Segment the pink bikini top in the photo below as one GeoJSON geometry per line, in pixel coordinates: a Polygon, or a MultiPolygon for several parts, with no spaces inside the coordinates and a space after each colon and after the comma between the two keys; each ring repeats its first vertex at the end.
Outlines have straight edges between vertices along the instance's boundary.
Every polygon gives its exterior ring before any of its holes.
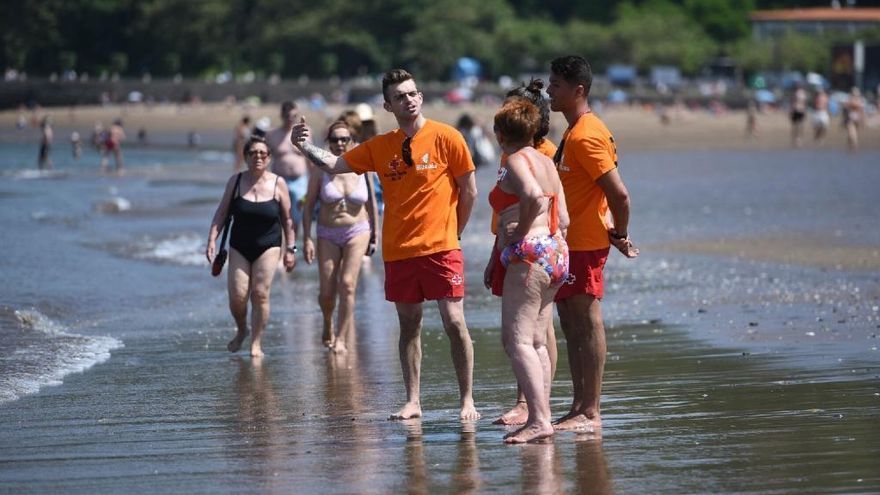
{"type": "Polygon", "coordinates": [[[329,174],[323,173],[322,184],[320,191],[320,198],[322,202],[329,203],[335,203],[343,199],[348,202],[358,205],[364,205],[368,199],[368,191],[366,181],[363,175],[359,176],[358,186],[346,197],[333,182],[329,174]]]}

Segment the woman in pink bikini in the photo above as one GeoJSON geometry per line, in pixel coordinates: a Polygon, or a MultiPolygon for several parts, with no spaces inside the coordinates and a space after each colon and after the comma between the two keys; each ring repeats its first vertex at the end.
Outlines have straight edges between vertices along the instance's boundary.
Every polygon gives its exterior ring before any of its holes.
{"type": "Polygon", "coordinates": [[[525,395],[528,408],[528,418],[524,426],[504,437],[506,443],[524,443],[552,436],[554,431],[550,421],[550,403],[551,370],[547,344],[547,329],[552,317],[552,303],[556,292],[568,275],[568,249],[564,236],[569,221],[562,185],[552,160],[533,147],[533,137],[540,121],[539,109],[526,99],[517,98],[507,101],[495,116],[495,133],[502,150],[508,157],[498,174],[497,183],[489,195],[490,205],[499,216],[497,248],[501,253],[501,262],[506,268],[503,285],[502,306],[502,342],[511,362],[519,386],[525,395]]]}
{"type": "MultiPolygon", "coordinates": [[[[373,254],[377,241],[377,230],[376,200],[367,184],[364,176],[353,173],[339,174],[331,176],[315,168],[310,178],[305,202],[303,219],[304,257],[310,265],[315,258],[315,245],[311,237],[311,226],[316,202],[319,206],[316,231],[320,290],[318,299],[323,315],[323,343],[337,354],[346,353],[355,334],[353,315],[356,288],[364,253],[373,254]],[[333,313],[338,297],[339,303],[338,315],[334,332],[333,313]]],[[[353,133],[345,122],[337,121],[330,125],[326,139],[330,151],[338,156],[354,147],[353,133]]]]}

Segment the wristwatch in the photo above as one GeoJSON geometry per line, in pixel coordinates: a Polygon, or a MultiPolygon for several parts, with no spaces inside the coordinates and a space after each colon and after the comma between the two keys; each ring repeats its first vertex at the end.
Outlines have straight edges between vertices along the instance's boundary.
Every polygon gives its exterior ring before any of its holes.
{"type": "Polygon", "coordinates": [[[295,254],[297,253],[297,248],[295,244],[291,244],[291,245],[286,246],[286,251],[290,253],[295,254]]]}

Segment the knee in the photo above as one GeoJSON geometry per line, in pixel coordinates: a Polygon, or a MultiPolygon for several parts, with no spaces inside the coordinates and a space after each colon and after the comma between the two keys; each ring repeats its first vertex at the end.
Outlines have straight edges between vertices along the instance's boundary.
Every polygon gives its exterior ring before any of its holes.
{"type": "Polygon", "coordinates": [[[448,321],[444,325],[445,331],[450,339],[457,340],[465,340],[469,338],[469,334],[464,317],[450,317],[448,321]]]}
{"type": "Polygon", "coordinates": [[[342,277],[339,283],[338,289],[340,297],[351,298],[355,297],[356,287],[356,281],[351,277],[342,277]]]}
{"type": "Polygon", "coordinates": [[[421,325],[422,316],[421,313],[413,314],[398,314],[400,326],[400,331],[401,339],[408,338],[412,338],[418,335],[419,329],[421,325]]]}
{"type": "Polygon", "coordinates": [[[328,309],[332,310],[335,305],[335,297],[332,293],[321,291],[318,296],[318,300],[319,306],[323,309],[328,309]]]}
{"type": "Polygon", "coordinates": [[[267,289],[259,288],[254,288],[251,292],[250,298],[253,305],[255,306],[259,305],[268,304],[269,300],[269,292],[267,289]]]}

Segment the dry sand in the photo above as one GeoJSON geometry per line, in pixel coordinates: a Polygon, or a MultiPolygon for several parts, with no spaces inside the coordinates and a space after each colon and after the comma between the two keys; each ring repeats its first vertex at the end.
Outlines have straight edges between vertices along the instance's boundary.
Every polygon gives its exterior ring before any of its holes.
{"type": "MultiPolygon", "coordinates": [[[[785,112],[775,110],[758,116],[758,137],[748,138],[745,133],[745,112],[733,111],[716,116],[705,111],[695,112],[687,111],[671,112],[671,122],[665,126],[650,107],[605,108],[601,115],[613,133],[622,150],[744,149],[784,149],[790,147],[790,125],[785,112]]],[[[271,117],[273,126],[278,124],[278,105],[267,105],[256,107],[231,106],[220,104],[204,104],[196,106],[161,105],[151,106],[100,106],[42,109],[37,115],[27,114],[33,123],[46,113],[52,114],[56,129],[90,131],[95,122],[109,123],[116,118],[123,118],[130,142],[134,140],[137,130],[145,128],[151,136],[174,135],[178,143],[185,143],[186,134],[193,130],[203,135],[205,146],[226,146],[231,142],[234,126],[242,116],[248,115],[255,119],[265,116],[271,117]]],[[[453,124],[464,111],[472,114],[481,122],[489,125],[497,106],[472,105],[454,106],[432,104],[424,106],[427,117],[453,124]]],[[[805,126],[805,148],[846,148],[845,134],[839,120],[834,118],[825,143],[815,144],[812,140],[812,129],[808,120],[805,126]]],[[[306,110],[303,114],[318,132],[346,107],[331,106],[321,112],[306,110]]],[[[880,149],[880,123],[876,118],[863,127],[860,139],[862,147],[868,149],[880,149]]],[[[13,139],[17,110],[0,111],[0,127],[5,140],[13,139]]],[[[380,130],[387,130],[394,127],[392,115],[377,107],[376,114],[380,130]]],[[[560,114],[553,114],[551,137],[557,142],[566,125],[560,114]]],[[[27,134],[27,140],[36,140],[36,130],[27,134]]]]}

